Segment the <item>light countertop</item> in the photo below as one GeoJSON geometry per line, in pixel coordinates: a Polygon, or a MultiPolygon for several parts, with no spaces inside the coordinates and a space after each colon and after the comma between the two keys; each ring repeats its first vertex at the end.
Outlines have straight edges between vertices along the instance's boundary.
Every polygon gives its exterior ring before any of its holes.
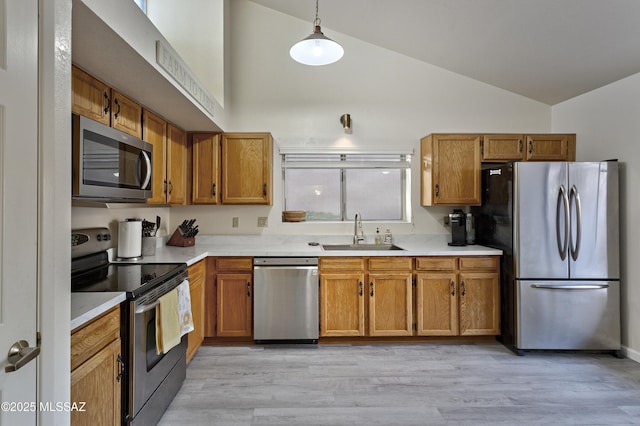
{"type": "MultiPolygon", "coordinates": [[[[343,251],[322,249],[321,244],[350,244],[351,236],[312,236],[296,235],[211,236],[204,235],[196,238],[196,246],[188,247],[165,246],[167,238],[159,237],[155,256],[145,256],[140,262],[147,263],[185,263],[190,266],[209,256],[292,257],[333,257],[356,256],[364,257],[381,256],[499,256],[503,251],[478,245],[471,245],[459,247],[447,246],[448,235],[399,235],[394,237],[393,243],[405,250],[351,250],[343,251]],[[319,242],[319,246],[310,246],[308,242],[319,242]]],[[[71,329],[78,327],[110,309],[125,300],[125,294],[121,292],[111,292],[107,293],[71,293],[71,329]]]]}
{"type": "Polygon", "coordinates": [[[76,328],[84,324],[97,317],[103,313],[125,301],[126,297],[124,292],[114,292],[76,293],[71,292],[71,327],[72,332],[76,328]]]}
{"type": "MultiPolygon", "coordinates": [[[[174,247],[163,245],[157,245],[155,256],[146,256],[142,261],[147,263],[160,262],[184,262],[191,265],[209,256],[294,257],[304,256],[319,257],[333,257],[356,256],[364,257],[381,256],[497,256],[502,254],[501,250],[478,245],[471,245],[459,247],[447,246],[448,235],[400,235],[394,238],[393,243],[405,250],[323,250],[321,244],[348,244],[352,241],[350,236],[307,236],[293,235],[281,236],[270,235],[266,236],[197,236],[195,246],[189,247],[174,247]],[[319,242],[319,246],[310,246],[308,242],[319,242]]],[[[158,244],[164,244],[162,240],[158,244]]]]}

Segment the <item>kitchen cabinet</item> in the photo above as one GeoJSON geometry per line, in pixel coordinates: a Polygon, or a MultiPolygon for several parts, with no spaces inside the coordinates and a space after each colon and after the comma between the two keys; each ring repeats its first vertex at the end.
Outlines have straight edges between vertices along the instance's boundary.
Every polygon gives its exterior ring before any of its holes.
{"type": "Polygon", "coordinates": [[[166,165],[167,177],[167,203],[173,205],[182,205],[186,204],[187,188],[187,155],[186,132],[171,124],[167,124],[167,161],[166,165]]]}
{"type": "Polygon", "coordinates": [[[483,135],[482,148],[482,162],[495,162],[518,161],[525,160],[524,142],[524,138],[522,134],[489,134],[483,135]]]}
{"type": "Polygon", "coordinates": [[[319,262],[320,276],[320,337],[339,336],[404,336],[412,334],[413,312],[411,258],[395,258],[389,257],[369,258],[347,257],[349,258],[321,258],[319,262]]]}
{"type": "Polygon", "coordinates": [[[88,323],[72,331],[71,336],[71,387],[70,402],[85,402],[84,411],[72,411],[70,415],[72,425],[121,425],[121,380],[123,369],[121,360],[120,317],[120,308],[116,307],[88,323]]]}
{"type": "Polygon", "coordinates": [[[142,138],[142,108],[139,104],[80,69],[73,65],[72,70],[72,112],[85,116],[139,138],[142,138]]]}
{"type": "Polygon", "coordinates": [[[110,87],[75,66],[72,66],[72,112],[92,119],[110,127],[111,113],[110,115],[111,103],[111,91],[110,87]]]}
{"type": "Polygon", "coordinates": [[[194,330],[188,334],[187,363],[189,363],[203,342],[204,336],[204,313],[205,291],[206,269],[206,260],[202,260],[188,267],[188,269],[192,317],[194,326],[194,330]]]}
{"type": "Polygon", "coordinates": [[[146,200],[148,204],[166,204],[167,200],[166,187],[166,155],[167,133],[167,124],[165,120],[151,112],[147,110],[143,110],[143,140],[153,145],[152,162],[152,198],[146,200]]]}
{"type": "Polygon", "coordinates": [[[320,337],[337,336],[365,336],[365,331],[364,319],[365,315],[365,290],[364,259],[355,257],[335,258],[319,258],[320,288],[320,337]]]}
{"type": "Polygon", "coordinates": [[[152,197],[146,201],[150,204],[164,204],[181,205],[186,203],[187,179],[187,154],[186,133],[181,129],[167,122],[162,118],[147,110],[143,110],[143,126],[142,139],[153,145],[152,172],[152,197]]]}
{"type": "Polygon", "coordinates": [[[253,272],[252,257],[224,257],[216,259],[216,314],[215,337],[252,337],[252,316],[253,272]]]}
{"type": "Polygon", "coordinates": [[[114,89],[112,89],[111,124],[112,127],[139,138],[142,138],[142,106],[114,89]]]}
{"type": "Polygon", "coordinates": [[[482,162],[529,161],[575,161],[575,145],[576,139],[575,134],[489,134],[483,135],[482,150],[482,162]]]}
{"type": "Polygon", "coordinates": [[[272,136],[268,133],[224,133],[221,140],[221,182],[222,186],[221,195],[222,204],[258,204],[271,205],[272,183],[272,136]]]}
{"type": "Polygon", "coordinates": [[[575,161],[575,134],[540,134],[536,135],[524,135],[526,150],[526,157],[527,161],[575,161]]]}
{"type": "Polygon", "coordinates": [[[404,257],[377,257],[368,259],[369,306],[368,319],[368,336],[410,336],[413,332],[413,298],[412,259],[404,257]]]}
{"type": "Polygon", "coordinates": [[[189,135],[190,142],[192,149],[192,191],[191,204],[220,204],[219,166],[220,162],[220,135],[207,133],[195,133],[189,135]]]}
{"type": "Polygon", "coordinates": [[[431,134],[421,139],[421,205],[425,206],[442,205],[481,205],[481,134],[431,134]]]}
{"type": "Polygon", "coordinates": [[[499,257],[494,256],[484,257],[468,256],[470,257],[428,257],[416,258],[417,335],[426,336],[443,336],[496,335],[500,333],[499,275],[499,257]]]}

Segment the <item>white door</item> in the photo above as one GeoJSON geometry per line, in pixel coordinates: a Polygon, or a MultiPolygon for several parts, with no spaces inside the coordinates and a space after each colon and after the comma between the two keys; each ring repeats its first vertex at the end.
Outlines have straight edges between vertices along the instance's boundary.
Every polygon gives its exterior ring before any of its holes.
{"type": "Polygon", "coordinates": [[[8,372],[12,364],[8,358],[9,348],[23,339],[31,347],[36,346],[37,268],[38,150],[38,0],[0,0],[0,400],[0,425],[36,425],[36,358],[13,372],[8,372]]]}

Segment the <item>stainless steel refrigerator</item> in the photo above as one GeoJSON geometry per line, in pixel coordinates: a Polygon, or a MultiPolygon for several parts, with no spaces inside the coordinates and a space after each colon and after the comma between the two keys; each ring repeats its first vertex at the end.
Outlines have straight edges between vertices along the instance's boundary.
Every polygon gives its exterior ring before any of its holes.
{"type": "Polygon", "coordinates": [[[619,196],[618,183],[619,167],[616,161],[600,162],[521,162],[485,167],[482,172],[483,201],[481,207],[474,207],[477,243],[502,249],[504,253],[501,265],[501,341],[521,355],[525,350],[610,350],[616,353],[620,348],[619,196]]]}

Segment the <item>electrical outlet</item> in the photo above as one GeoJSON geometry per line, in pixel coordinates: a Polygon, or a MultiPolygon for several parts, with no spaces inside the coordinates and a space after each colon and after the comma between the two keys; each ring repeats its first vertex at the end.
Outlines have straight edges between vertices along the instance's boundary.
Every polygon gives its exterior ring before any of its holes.
{"type": "Polygon", "coordinates": [[[232,220],[232,226],[233,228],[237,228],[239,225],[239,218],[237,217],[233,217],[232,220]]]}
{"type": "Polygon", "coordinates": [[[268,217],[258,217],[257,220],[257,226],[260,227],[268,227],[268,217]]]}

